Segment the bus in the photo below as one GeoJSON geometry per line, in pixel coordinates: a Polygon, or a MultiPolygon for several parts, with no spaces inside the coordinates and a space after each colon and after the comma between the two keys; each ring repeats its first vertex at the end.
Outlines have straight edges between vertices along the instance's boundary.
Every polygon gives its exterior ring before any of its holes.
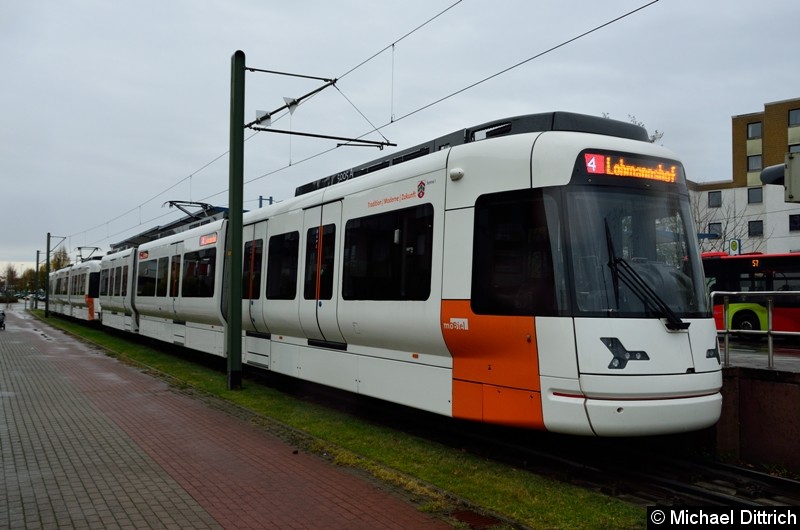
{"type": "MultiPolygon", "coordinates": [[[[709,292],[719,291],[742,292],[763,291],[794,292],[798,295],[779,295],[774,298],[772,331],[800,332],[800,253],[767,254],[753,253],[730,256],[723,252],[708,252],[702,254],[703,267],[709,292]]],[[[766,331],[768,327],[767,296],[747,297],[732,295],[729,299],[728,330],[766,331]]],[[[714,306],[713,310],[717,329],[721,331],[726,329],[723,317],[723,298],[720,296],[713,300],[714,306]]]]}

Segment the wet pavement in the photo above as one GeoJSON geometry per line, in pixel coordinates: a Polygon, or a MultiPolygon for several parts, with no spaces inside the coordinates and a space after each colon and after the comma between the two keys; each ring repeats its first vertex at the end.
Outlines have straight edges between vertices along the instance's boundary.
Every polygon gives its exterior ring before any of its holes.
{"type": "Polygon", "coordinates": [[[7,329],[0,332],[0,528],[209,528],[373,529],[452,528],[447,522],[422,512],[400,492],[349,469],[334,466],[318,456],[307,453],[245,421],[173,389],[166,382],[120,362],[32,318],[19,305],[7,310],[7,329]]]}

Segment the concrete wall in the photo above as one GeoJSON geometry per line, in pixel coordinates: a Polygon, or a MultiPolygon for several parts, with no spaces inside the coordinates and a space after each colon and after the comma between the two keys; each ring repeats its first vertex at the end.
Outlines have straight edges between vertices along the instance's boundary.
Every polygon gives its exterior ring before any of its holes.
{"type": "Polygon", "coordinates": [[[761,369],[735,367],[724,369],[723,402],[722,416],[716,427],[716,451],[723,459],[733,459],[767,469],[784,470],[800,473],[800,374],[761,369]]]}

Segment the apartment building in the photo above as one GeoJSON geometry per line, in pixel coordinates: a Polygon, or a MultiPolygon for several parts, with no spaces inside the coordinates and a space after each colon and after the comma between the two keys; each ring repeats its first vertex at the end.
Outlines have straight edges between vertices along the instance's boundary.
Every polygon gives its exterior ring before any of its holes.
{"type": "Polygon", "coordinates": [[[800,152],[800,98],[764,104],[764,111],[732,117],[732,180],[698,183],[689,181],[690,193],[702,251],[730,251],[730,241],[735,240],[740,243],[740,252],[757,252],[772,253],[800,251],[800,204],[784,202],[784,187],[775,185],[761,185],[760,172],[765,167],[783,163],[786,152],[800,152]]]}

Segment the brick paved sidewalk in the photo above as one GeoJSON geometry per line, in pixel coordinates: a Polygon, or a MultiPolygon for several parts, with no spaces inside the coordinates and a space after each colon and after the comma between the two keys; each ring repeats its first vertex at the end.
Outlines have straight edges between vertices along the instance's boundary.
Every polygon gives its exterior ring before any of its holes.
{"type": "Polygon", "coordinates": [[[422,513],[387,488],[338,468],[315,456],[295,451],[294,447],[242,421],[170,389],[166,383],[108,357],[25,315],[7,311],[8,327],[0,336],[0,528],[312,528],[369,529],[450,528],[449,524],[422,513]]]}

